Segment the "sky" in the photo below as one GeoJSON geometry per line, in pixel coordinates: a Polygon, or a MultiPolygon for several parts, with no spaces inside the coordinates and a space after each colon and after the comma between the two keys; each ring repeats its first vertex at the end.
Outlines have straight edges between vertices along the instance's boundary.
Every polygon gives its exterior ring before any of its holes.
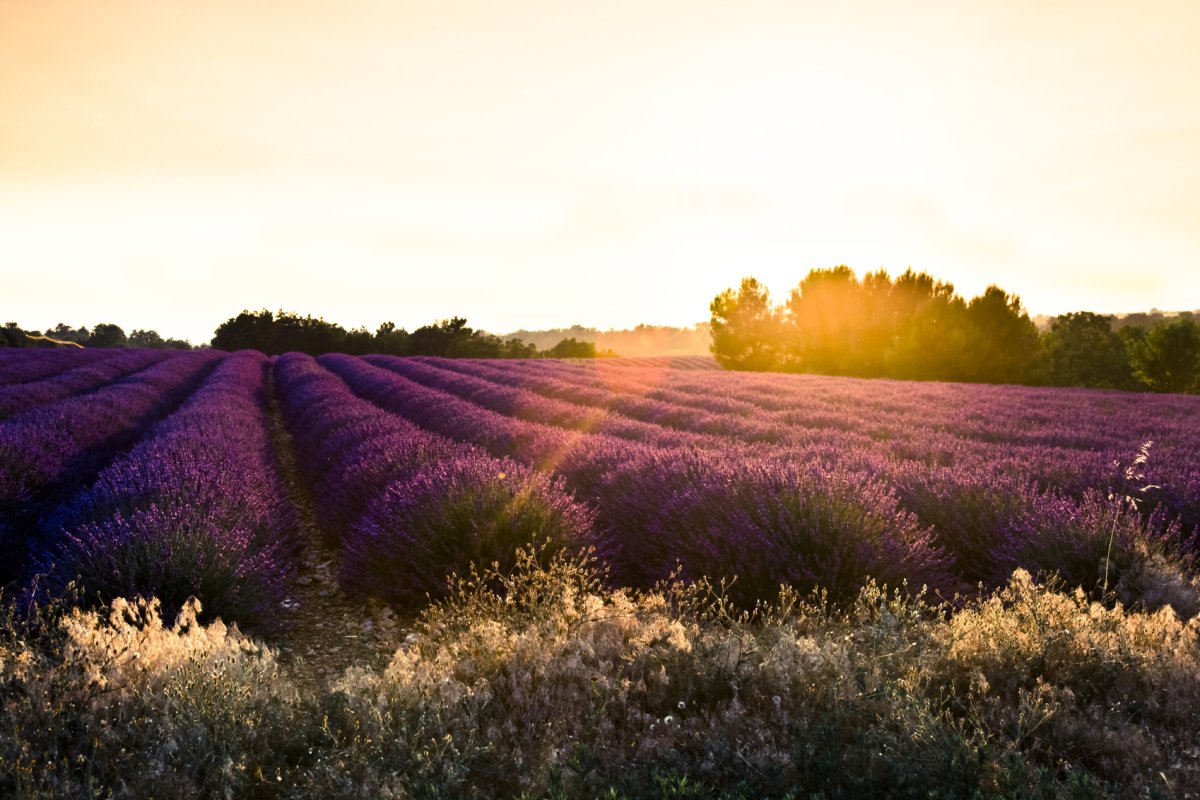
{"type": "Polygon", "coordinates": [[[781,301],[811,268],[847,264],[859,272],[913,268],[951,282],[968,298],[994,283],[1020,296],[1031,314],[1200,309],[1200,3],[1065,0],[949,2],[611,0],[601,2],[288,0],[0,0],[0,316],[29,328],[109,322],[203,342],[220,322],[245,309],[288,309],[371,330],[386,319],[409,328],[457,315],[490,332],[570,326],[688,325],[706,319],[713,295],[753,274],[781,301]]]}

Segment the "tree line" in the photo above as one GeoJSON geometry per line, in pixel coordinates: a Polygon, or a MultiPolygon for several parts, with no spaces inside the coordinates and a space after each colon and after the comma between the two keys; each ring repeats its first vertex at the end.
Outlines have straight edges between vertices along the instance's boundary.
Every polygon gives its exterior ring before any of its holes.
{"type": "Polygon", "coordinates": [[[292,351],[317,355],[334,352],[358,355],[372,353],[402,356],[422,355],[455,358],[589,358],[615,356],[614,352],[598,350],[595,343],[568,337],[545,349],[517,338],[506,339],[468,327],[466,318],[456,317],[420,327],[410,332],[389,321],[383,323],[373,332],[363,326],[349,330],[321,318],[284,311],[261,310],[256,312],[244,311],[217,327],[211,346],[223,350],[254,349],[272,356],[292,351]]]}
{"type": "Polygon", "coordinates": [[[740,370],[805,372],[844,376],[1087,387],[1168,392],[1200,392],[1200,320],[1188,312],[1142,324],[1084,311],[1054,317],[1048,330],[1040,333],[1016,296],[994,285],[968,301],[956,293],[952,284],[909,269],[894,279],[883,269],[860,278],[847,266],[812,269],[782,304],[773,303],[765,286],[752,277],[744,278],[738,288],[724,290],[710,303],[713,356],[726,368],[740,370]]]}
{"type": "Polygon", "coordinates": [[[85,325],[77,329],[62,323],[41,333],[22,329],[16,322],[7,322],[0,330],[0,347],[15,347],[76,346],[92,348],[116,348],[191,349],[190,343],[181,339],[165,338],[153,330],[134,329],[128,336],[120,326],[110,323],[97,324],[90,332],[85,325]]]}
{"type": "MultiPolygon", "coordinates": [[[[514,337],[503,338],[470,328],[464,318],[457,317],[423,326],[411,332],[385,321],[374,333],[363,327],[348,330],[340,325],[309,315],[302,316],[291,311],[255,311],[244,311],[219,325],[209,346],[223,350],[255,349],[272,356],[292,351],[317,355],[333,352],[353,354],[429,355],[456,358],[592,358],[617,356],[612,350],[598,348],[595,342],[566,337],[543,349],[514,337]]],[[[87,327],[74,328],[61,323],[43,333],[23,329],[15,322],[7,322],[0,330],[0,347],[32,347],[73,346],[93,348],[149,348],[190,349],[193,345],[183,340],[163,337],[155,331],[136,329],[127,335],[120,326],[109,323],[97,324],[90,332],[87,327]]]]}

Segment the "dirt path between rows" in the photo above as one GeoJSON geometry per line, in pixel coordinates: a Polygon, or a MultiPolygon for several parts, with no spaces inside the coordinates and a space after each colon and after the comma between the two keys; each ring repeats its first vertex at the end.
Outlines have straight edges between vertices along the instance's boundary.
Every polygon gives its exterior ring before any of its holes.
{"type": "Polygon", "coordinates": [[[342,591],[337,579],[341,554],[325,543],[313,510],[313,498],[301,479],[290,434],[286,429],[275,393],[273,375],[268,384],[271,433],[282,483],[295,509],[306,546],[299,562],[292,591],[281,610],[288,624],[285,632],[266,639],[267,643],[278,651],[281,662],[293,669],[297,681],[309,689],[325,689],[352,665],[379,669],[385,666],[403,638],[410,630],[411,618],[401,619],[386,606],[375,601],[351,597],[342,591]]]}

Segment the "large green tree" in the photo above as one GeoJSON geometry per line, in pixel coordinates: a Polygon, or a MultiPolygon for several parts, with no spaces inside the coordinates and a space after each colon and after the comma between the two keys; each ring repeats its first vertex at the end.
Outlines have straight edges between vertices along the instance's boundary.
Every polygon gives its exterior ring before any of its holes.
{"type": "Polygon", "coordinates": [[[1037,375],[1038,333],[1018,298],[993,285],[968,303],[956,294],[952,285],[910,269],[893,281],[884,270],[868,274],[861,280],[845,265],[811,271],[791,293],[783,309],[772,307],[764,287],[751,277],[743,280],[739,291],[726,290],[711,303],[713,352],[723,365],[737,369],[796,369],[824,374],[990,382],[1029,382],[1037,375]]]}
{"type": "Polygon", "coordinates": [[[1137,386],[1132,373],[1125,344],[1121,337],[1113,328],[1113,317],[1088,312],[1074,312],[1055,317],[1048,332],[1041,339],[1046,382],[1054,385],[1117,389],[1131,389],[1137,386]]]}
{"type": "Polygon", "coordinates": [[[935,292],[911,306],[911,310],[898,323],[896,341],[888,360],[890,376],[905,379],[956,381],[965,379],[966,367],[969,358],[970,338],[966,303],[949,284],[938,284],[950,288],[949,292],[935,292]]]}
{"type": "Polygon", "coordinates": [[[128,339],[123,329],[118,325],[110,323],[101,323],[96,325],[92,332],[91,336],[86,344],[90,347],[103,348],[122,348],[127,345],[128,339]]]}
{"type": "Polygon", "coordinates": [[[1200,324],[1190,318],[1182,317],[1158,324],[1140,336],[1130,335],[1127,340],[1130,346],[1130,359],[1135,377],[1149,389],[1159,392],[1200,392],[1200,324]]]}
{"type": "Polygon", "coordinates": [[[711,349],[714,356],[721,365],[731,369],[760,371],[779,370],[785,365],[783,333],[779,312],[771,305],[768,289],[751,276],[742,279],[738,292],[728,289],[716,296],[710,305],[712,342],[711,349]]]}
{"type": "Polygon", "coordinates": [[[34,342],[24,330],[19,327],[18,323],[9,321],[0,330],[0,347],[11,348],[21,348],[34,346],[34,342]]]}
{"type": "Polygon", "coordinates": [[[966,303],[955,292],[953,284],[936,280],[925,272],[917,273],[910,268],[892,282],[889,293],[889,305],[894,319],[894,336],[885,357],[887,374],[897,378],[931,380],[954,380],[959,376],[965,356],[966,341],[965,324],[966,303]]]}
{"type": "Polygon", "coordinates": [[[378,327],[375,336],[375,352],[379,353],[399,356],[407,353],[409,334],[404,328],[397,328],[394,322],[386,321],[378,327]]]}
{"type": "Polygon", "coordinates": [[[1035,326],[1024,309],[1018,296],[1009,294],[999,287],[992,285],[968,303],[966,310],[968,341],[968,360],[962,364],[965,381],[995,383],[1024,383],[1037,376],[1038,369],[1038,334],[1035,326]]]}
{"type": "Polygon", "coordinates": [[[788,350],[805,372],[844,375],[861,373],[860,342],[866,323],[862,289],[853,271],[846,265],[826,269],[813,269],[790,294],[786,306],[785,318],[788,332],[788,350]]]}
{"type": "Polygon", "coordinates": [[[254,349],[269,355],[276,355],[291,351],[303,352],[315,355],[344,350],[346,343],[347,331],[339,325],[309,315],[304,317],[288,311],[280,311],[275,314],[265,309],[257,312],[243,311],[238,316],[223,323],[216,329],[212,342],[214,348],[225,350],[254,349]]]}

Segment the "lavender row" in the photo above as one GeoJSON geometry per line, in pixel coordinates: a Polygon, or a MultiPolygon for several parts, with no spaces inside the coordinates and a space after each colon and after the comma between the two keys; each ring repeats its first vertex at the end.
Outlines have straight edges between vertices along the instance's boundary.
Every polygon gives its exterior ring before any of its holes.
{"type": "MultiPolygon", "coordinates": [[[[703,400],[705,386],[719,394],[714,406],[725,405],[738,388],[758,382],[775,387],[770,397],[795,397],[807,385],[814,408],[834,400],[843,406],[839,422],[826,436],[808,440],[805,450],[822,453],[821,461],[873,474],[896,488],[909,508],[918,511],[923,521],[941,528],[947,517],[918,502],[912,484],[916,476],[935,483],[945,475],[951,492],[960,491],[968,502],[974,486],[1020,485],[1023,491],[1069,497],[1082,507],[1091,502],[1088,497],[1129,494],[1142,487],[1128,483],[1123,469],[1146,439],[1166,438],[1168,445],[1157,444],[1140,485],[1153,487],[1139,494],[1144,521],[1157,531],[1169,520],[1177,521],[1185,537],[1200,529],[1200,403],[1189,397],[1168,398],[1086,390],[1050,390],[912,383],[798,376],[664,376],[655,371],[608,372],[589,385],[581,376],[582,368],[543,362],[513,363],[511,371],[535,389],[545,389],[548,375],[574,375],[574,382],[560,381],[576,391],[592,392],[591,399],[616,406],[624,397],[640,403],[633,391],[643,391],[661,397],[664,391],[654,381],[689,381],[688,390],[703,400]],[[1011,430],[1028,432],[1006,439],[981,423],[994,419],[1004,420],[1011,430]],[[958,408],[955,425],[944,424],[947,406],[958,408]],[[971,475],[972,485],[950,479],[955,475],[971,475]]],[[[939,538],[960,553],[968,550],[954,531],[946,531],[939,538]]],[[[475,362],[452,368],[506,371],[475,362]]],[[[794,454],[781,450],[780,456],[788,461],[794,454]]],[[[966,564],[967,575],[979,573],[966,564]]]]}
{"type": "MultiPolygon", "coordinates": [[[[504,386],[527,395],[548,398],[542,401],[524,400],[525,406],[547,405],[554,402],[576,408],[580,416],[608,413],[626,420],[633,432],[644,428],[652,433],[642,441],[666,440],[670,438],[664,429],[706,436],[734,438],[747,442],[763,442],[781,444],[805,443],[813,438],[814,431],[829,432],[830,426],[805,427],[784,424],[768,419],[765,411],[751,417],[722,408],[716,411],[699,408],[703,398],[692,404],[679,403],[677,397],[667,400],[627,391],[620,393],[553,375],[548,372],[508,368],[479,361],[460,361],[422,358],[424,369],[435,368],[504,386]]],[[[367,358],[367,360],[400,372],[402,359],[367,358]]],[[[442,384],[453,390],[453,384],[443,379],[442,384]]],[[[406,369],[414,370],[410,362],[406,369]]]]}
{"type": "MultiPolygon", "coordinates": [[[[580,402],[609,402],[631,398],[649,400],[721,414],[730,414],[761,421],[765,418],[795,427],[850,429],[850,420],[827,402],[829,398],[820,395],[800,404],[790,401],[778,390],[761,393],[753,391],[754,385],[725,379],[728,373],[711,374],[630,367],[615,369],[607,362],[592,364],[577,364],[543,360],[513,363],[514,371],[530,377],[550,378],[573,389],[598,390],[600,395],[580,395],[580,402]]],[[[748,373],[739,373],[738,378],[744,378],[748,373]]]]}
{"type": "Polygon", "coordinates": [[[57,349],[47,348],[28,348],[10,349],[0,349],[0,386],[8,386],[41,379],[72,368],[101,361],[110,351],[95,351],[78,348],[57,349]]]}
{"type": "Polygon", "coordinates": [[[39,512],[83,486],[121,450],[135,443],[152,424],[164,416],[189,394],[220,359],[215,352],[188,352],[173,356],[148,369],[89,394],[31,410],[0,424],[0,565],[0,575],[5,581],[19,574],[27,538],[33,531],[33,522],[39,512]]]}
{"type": "Polygon", "coordinates": [[[607,409],[590,408],[571,402],[548,398],[540,394],[478,377],[468,372],[444,368],[442,359],[427,364],[424,359],[412,359],[387,356],[367,356],[363,359],[371,364],[389,370],[428,387],[447,392],[470,402],[505,415],[532,422],[632,440],[659,447],[693,447],[704,448],[727,447],[730,442],[705,435],[671,430],[660,425],[632,419],[607,409]]]}
{"type": "Polygon", "coordinates": [[[0,420],[14,416],[24,411],[69,397],[93,391],[123,377],[146,368],[167,358],[169,353],[158,350],[119,350],[110,357],[70,369],[50,377],[11,386],[0,387],[0,420]]]}
{"type": "Polygon", "coordinates": [[[302,474],[314,497],[318,517],[329,538],[343,549],[341,583],[350,592],[377,596],[409,606],[447,592],[447,573],[465,574],[471,564],[512,564],[517,547],[540,543],[546,556],[563,548],[581,548],[592,542],[592,515],[552,479],[510,460],[493,458],[478,449],[437,436],[358,398],[345,382],[307,356],[292,353],[276,361],[276,382],[285,420],[292,435],[302,474]]]}
{"type": "Polygon", "coordinates": [[[753,447],[704,451],[650,446],[599,434],[589,434],[513,419],[347,356],[323,356],[320,360],[345,380],[358,394],[419,425],[561,475],[572,490],[596,509],[599,525],[597,548],[619,583],[646,587],[669,577],[679,564],[688,577],[739,577],[733,594],[746,603],[772,595],[783,582],[806,590],[822,586],[837,600],[849,599],[869,577],[898,585],[902,580],[944,588],[954,583],[948,557],[934,545],[932,533],[904,511],[886,487],[865,475],[814,466],[797,469],[755,454],[753,447]]]}
{"type": "MultiPolygon", "coordinates": [[[[593,447],[597,441],[617,446],[622,440],[602,435],[589,436],[582,432],[514,418],[478,406],[444,391],[431,388],[357,358],[338,354],[319,356],[318,361],[345,381],[356,394],[385,410],[404,417],[422,428],[447,438],[476,445],[497,457],[506,457],[539,469],[552,469],[587,439],[593,447]]],[[[631,449],[646,447],[638,443],[624,442],[631,449]]]]}
{"type": "Polygon", "coordinates": [[[178,607],[191,595],[200,598],[205,613],[261,630],[275,628],[301,542],[295,512],[280,483],[266,412],[267,358],[258,352],[241,352],[224,358],[191,397],[177,411],[151,428],[143,439],[104,468],[91,486],[42,517],[31,553],[31,572],[42,575],[41,586],[53,594],[73,580],[86,598],[157,597],[169,608],[178,607]]]}
{"type": "Polygon", "coordinates": [[[884,433],[914,429],[926,433],[949,433],[974,442],[1101,449],[1119,440],[1127,450],[1150,438],[1176,443],[1182,452],[1200,443],[1200,428],[1195,424],[1200,410],[1200,397],[1147,395],[1120,392],[853,379],[803,375],[705,373],[612,368],[603,362],[588,367],[550,362],[514,363],[514,371],[554,376],[604,390],[607,395],[651,396],[670,389],[674,403],[688,393],[708,404],[748,403],[760,412],[776,412],[785,423],[884,433]]]}
{"type": "MultiPolygon", "coordinates": [[[[788,447],[834,446],[840,453],[838,458],[856,465],[872,459],[985,470],[1002,477],[1023,476],[1043,489],[1058,489],[1080,501],[1087,492],[1111,493],[1129,490],[1114,463],[1130,459],[1146,439],[1160,442],[1148,468],[1148,482],[1156,485],[1145,507],[1167,509],[1190,531],[1200,525],[1200,424],[1200,404],[1193,398],[1100,393],[1088,390],[1051,390],[919,384],[824,378],[815,379],[813,406],[837,396],[847,405],[836,422],[818,430],[809,427],[833,412],[806,412],[803,427],[790,427],[779,420],[782,413],[763,412],[754,420],[727,411],[728,393],[716,399],[712,414],[636,395],[641,390],[662,398],[666,392],[645,382],[623,383],[618,379],[639,372],[628,368],[602,388],[581,378],[580,368],[549,362],[516,362],[499,366],[483,362],[453,362],[438,360],[430,365],[590,406],[618,409],[629,416],[687,430],[733,436],[749,441],[765,441],[788,447]],[[957,407],[966,407],[963,392],[983,392],[978,408],[953,426],[929,422],[957,391],[957,407]],[[991,418],[1006,420],[1015,434],[1008,440],[977,423],[991,418]],[[1128,416],[1137,403],[1143,404],[1134,423],[1128,416]],[[1075,421],[1081,405],[1089,422],[1075,421]],[[855,391],[850,403],[845,392],[855,391]],[[1119,408],[1127,418],[1113,414],[1119,408]]],[[[727,375],[708,378],[712,384],[742,384],[747,378],[727,375]]],[[[692,391],[701,402],[704,397],[693,383],[692,391]]],[[[804,382],[803,376],[776,376],[804,382]]]]}

